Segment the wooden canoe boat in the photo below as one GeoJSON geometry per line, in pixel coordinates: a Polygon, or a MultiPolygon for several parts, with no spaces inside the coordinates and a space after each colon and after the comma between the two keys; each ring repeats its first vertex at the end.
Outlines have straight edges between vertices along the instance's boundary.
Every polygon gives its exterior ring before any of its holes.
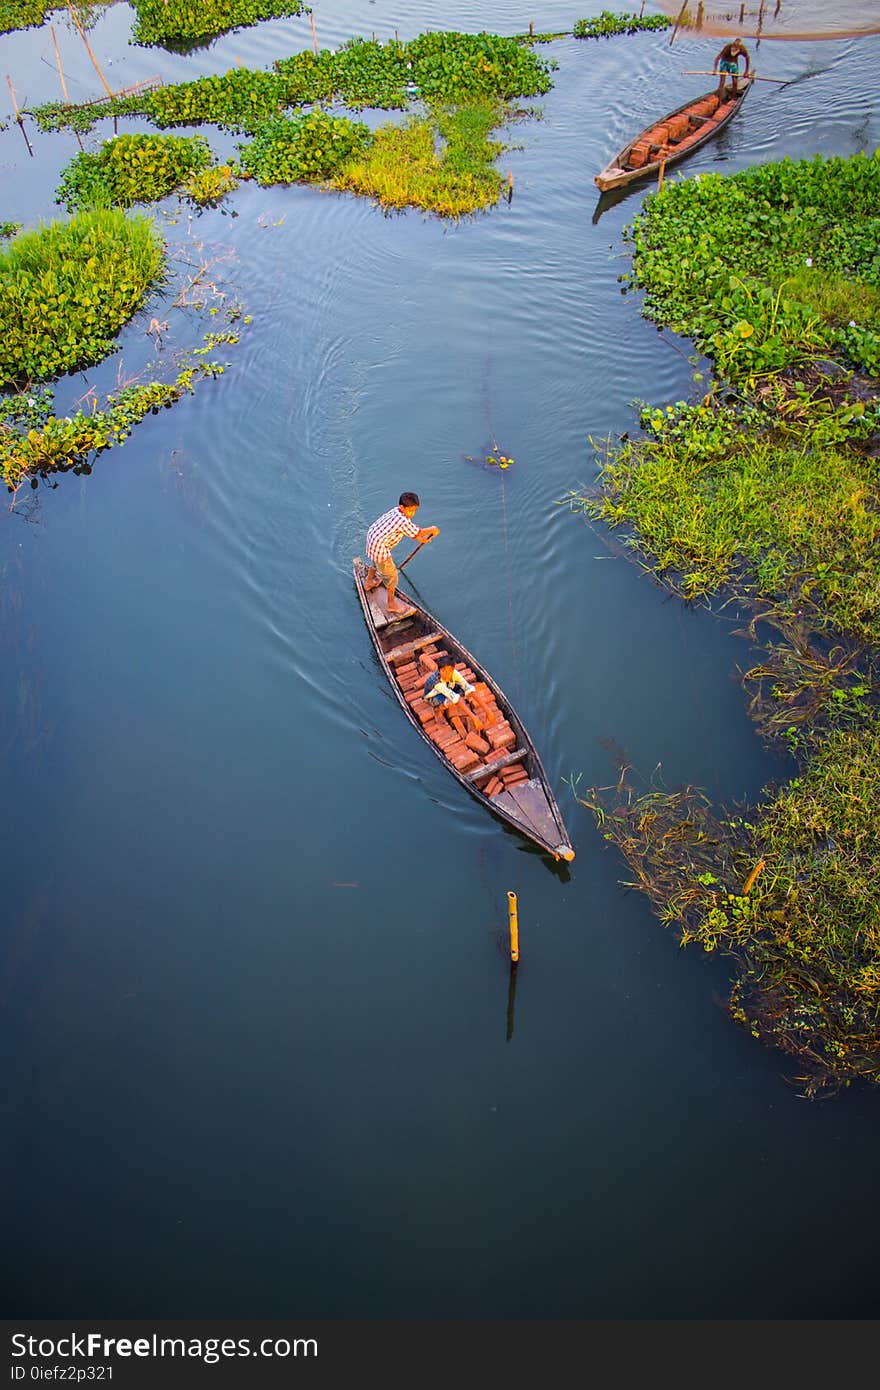
{"type": "Polygon", "coordinates": [[[604,192],[659,173],[662,164],[666,167],[684,158],[712,138],[729,123],[739,110],[752,83],[750,79],[741,80],[738,95],[719,104],[716,89],[692,99],[665,117],[647,127],[626,145],[601,173],[594,176],[594,182],[604,192]]]}
{"type": "Polygon", "coordinates": [[[575,857],[567,831],[535,746],[506,696],[476,658],[424,608],[398,591],[398,599],[413,610],[407,618],[388,618],[384,586],[367,594],[364,585],[366,566],[360,557],[353,558],[353,570],[358,595],[375,650],[397,700],[418,731],[451,774],[503,820],[556,859],[570,861],[575,857]],[[447,653],[477,691],[488,716],[482,734],[475,734],[472,723],[464,718],[464,700],[460,723],[472,741],[470,745],[445,721],[437,721],[421,696],[425,681],[441,653],[447,653]]]}

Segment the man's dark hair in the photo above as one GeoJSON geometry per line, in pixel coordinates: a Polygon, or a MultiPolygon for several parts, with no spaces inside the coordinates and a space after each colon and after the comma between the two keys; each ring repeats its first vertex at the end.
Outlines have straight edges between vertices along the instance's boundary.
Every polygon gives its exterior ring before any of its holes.
{"type": "Polygon", "coordinates": [[[399,500],[399,506],[402,507],[414,506],[418,507],[420,504],[420,499],[417,493],[408,491],[401,494],[399,500]]]}

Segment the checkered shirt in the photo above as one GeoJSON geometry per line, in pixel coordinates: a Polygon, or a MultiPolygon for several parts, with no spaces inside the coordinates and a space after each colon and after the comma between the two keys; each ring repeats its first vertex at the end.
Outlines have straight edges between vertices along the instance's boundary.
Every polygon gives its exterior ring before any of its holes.
{"type": "Polygon", "coordinates": [[[378,518],[369,528],[366,539],[366,551],[368,559],[374,563],[390,558],[390,551],[405,536],[412,538],[416,537],[420,529],[413,520],[405,516],[399,507],[395,507],[378,518]]]}

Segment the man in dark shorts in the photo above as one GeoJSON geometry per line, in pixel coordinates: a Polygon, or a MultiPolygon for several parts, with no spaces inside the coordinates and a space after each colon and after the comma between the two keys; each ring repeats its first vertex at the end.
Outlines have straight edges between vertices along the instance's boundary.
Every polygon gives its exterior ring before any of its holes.
{"type": "Polygon", "coordinates": [[[748,52],[740,39],[736,38],[724,46],[716,57],[713,72],[719,73],[720,79],[717,94],[722,102],[725,98],[725,89],[727,76],[731,78],[731,93],[734,97],[738,95],[739,59],[742,55],[745,60],[745,69],[741,77],[748,78],[750,70],[750,58],[748,52]]]}

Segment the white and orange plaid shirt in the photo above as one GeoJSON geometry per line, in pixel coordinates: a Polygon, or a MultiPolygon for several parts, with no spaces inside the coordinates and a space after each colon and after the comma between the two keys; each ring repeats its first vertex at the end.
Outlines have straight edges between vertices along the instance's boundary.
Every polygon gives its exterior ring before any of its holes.
{"type": "Polygon", "coordinates": [[[390,558],[390,551],[404,536],[414,538],[418,535],[419,528],[413,520],[404,515],[398,506],[385,513],[372,523],[367,533],[366,542],[366,551],[368,559],[373,563],[390,558]]]}

